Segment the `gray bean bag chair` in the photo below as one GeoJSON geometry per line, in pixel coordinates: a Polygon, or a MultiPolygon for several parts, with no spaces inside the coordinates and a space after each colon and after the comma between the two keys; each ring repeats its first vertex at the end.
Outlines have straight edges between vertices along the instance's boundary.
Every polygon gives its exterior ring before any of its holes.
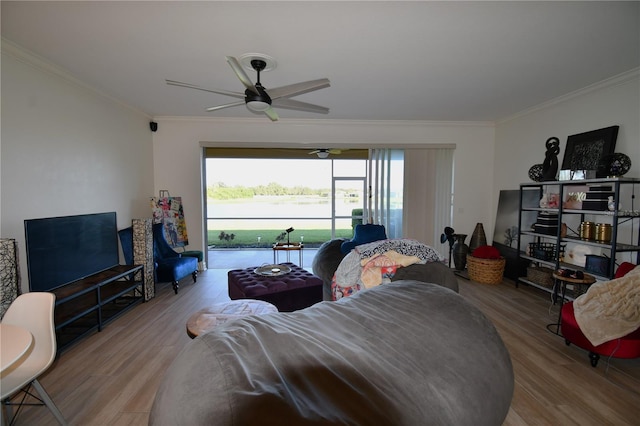
{"type": "Polygon", "coordinates": [[[336,302],[321,302],[300,311],[247,317],[230,321],[188,343],[167,371],[159,388],[150,415],[150,425],[297,425],[449,425],[464,426],[501,425],[508,412],[513,394],[514,380],[510,356],[495,328],[480,311],[455,292],[437,285],[413,281],[400,281],[361,291],[336,302]]]}
{"type": "Polygon", "coordinates": [[[315,255],[312,262],[312,268],[313,274],[319,277],[323,280],[323,300],[329,301],[332,300],[331,295],[331,281],[333,276],[341,261],[346,255],[341,252],[341,245],[348,239],[338,238],[326,242],[321,245],[315,255]]]}

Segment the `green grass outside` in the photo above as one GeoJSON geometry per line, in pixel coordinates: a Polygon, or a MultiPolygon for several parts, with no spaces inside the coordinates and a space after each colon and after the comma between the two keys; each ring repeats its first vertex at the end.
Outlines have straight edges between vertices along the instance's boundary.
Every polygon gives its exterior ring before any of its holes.
{"type": "MultiPolygon", "coordinates": [[[[262,229],[258,230],[250,230],[243,229],[239,230],[208,230],[208,245],[217,248],[269,248],[277,241],[277,237],[282,233],[282,229],[266,230],[262,229]],[[221,231],[228,235],[234,234],[234,238],[228,240],[219,238],[221,231]],[[258,242],[258,236],[260,236],[260,242],[258,242]]],[[[308,247],[318,247],[323,243],[331,239],[331,230],[327,229],[297,229],[289,235],[290,242],[300,242],[303,235],[303,243],[308,247]]],[[[336,229],[336,238],[352,238],[353,234],[353,229],[336,229]]],[[[287,242],[286,237],[280,241],[287,242]]]]}

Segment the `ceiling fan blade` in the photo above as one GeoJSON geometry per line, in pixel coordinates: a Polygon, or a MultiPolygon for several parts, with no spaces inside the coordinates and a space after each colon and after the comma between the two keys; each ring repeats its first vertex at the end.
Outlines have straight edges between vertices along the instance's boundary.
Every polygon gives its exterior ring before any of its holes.
{"type": "Polygon", "coordinates": [[[244,93],[215,89],[211,89],[205,88],[195,85],[167,79],[165,80],[168,85],[170,85],[189,88],[218,94],[244,99],[245,95],[244,93]]]}
{"type": "Polygon", "coordinates": [[[231,107],[245,105],[245,101],[237,101],[239,102],[235,102],[227,104],[206,108],[207,109],[205,110],[210,112],[219,110],[231,107]]]}
{"type": "Polygon", "coordinates": [[[237,76],[246,88],[257,94],[259,94],[253,83],[245,72],[240,63],[235,57],[230,56],[226,56],[227,61],[237,76]]]}
{"type": "Polygon", "coordinates": [[[291,97],[317,90],[331,86],[329,80],[325,78],[321,79],[297,83],[280,87],[268,89],[267,92],[271,98],[273,100],[285,97],[291,97]]]}
{"type": "Polygon", "coordinates": [[[272,106],[285,109],[295,110],[309,112],[327,114],[329,113],[329,108],[313,104],[308,103],[286,98],[282,98],[272,101],[272,106]]]}
{"type": "Polygon", "coordinates": [[[275,110],[271,107],[268,107],[264,112],[271,120],[272,121],[277,121],[279,118],[275,110]]]}

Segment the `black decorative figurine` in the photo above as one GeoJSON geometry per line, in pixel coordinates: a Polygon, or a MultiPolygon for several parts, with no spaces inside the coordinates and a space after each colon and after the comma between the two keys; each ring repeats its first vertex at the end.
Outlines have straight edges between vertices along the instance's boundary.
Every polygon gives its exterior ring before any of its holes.
{"type": "Polygon", "coordinates": [[[547,140],[545,145],[547,149],[545,155],[545,159],[542,166],[542,181],[555,181],[558,168],[558,161],[557,156],[560,150],[559,147],[559,139],[555,137],[552,137],[547,140]]]}
{"type": "Polygon", "coordinates": [[[290,245],[290,233],[294,231],[294,228],[292,227],[289,228],[284,231],[287,233],[287,245],[290,245]]]}

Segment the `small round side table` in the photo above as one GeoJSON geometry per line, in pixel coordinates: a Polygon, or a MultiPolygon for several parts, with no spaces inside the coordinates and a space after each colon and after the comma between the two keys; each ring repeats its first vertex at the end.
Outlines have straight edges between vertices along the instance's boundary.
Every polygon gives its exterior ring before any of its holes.
{"type": "Polygon", "coordinates": [[[189,337],[194,338],[201,334],[203,334],[230,320],[250,315],[261,315],[278,312],[276,306],[264,301],[249,299],[240,299],[227,302],[218,303],[194,313],[188,320],[186,324],[186,330],[189,337]]]}
{"type": "Polygon", "coordinates": [[[590,285],[596,282],[595,277],[586,273],[585,272],[583,278],[567,277],[560,275],[555,271],[551,274],[556,281],[561,283],[561,301],[559,311],[558,320],[556,324],[556,329],[555,334],[560,335],[560,327],[562,310],[562,306],[565,302],[566,288],[567,284],[590,285]]]}

